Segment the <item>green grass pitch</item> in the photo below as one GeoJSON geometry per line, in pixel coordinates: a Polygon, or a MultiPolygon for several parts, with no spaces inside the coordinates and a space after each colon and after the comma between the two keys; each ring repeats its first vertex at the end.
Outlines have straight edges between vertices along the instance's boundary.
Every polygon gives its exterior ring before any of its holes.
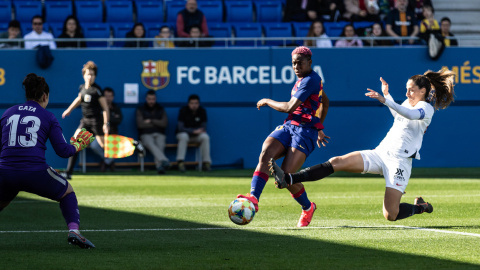
{"type": "Polygon", "coordinates": [[[160,176],[152,173],[124,172],[108,174],[76,174],[71,182],[79,200],[82,233],[96,245],[97,249],[85,250],[67,244],[66,228],[57,203],[30,194],[22,193],[0,213],[0,269],[259,269],[480,269],[480,168],[463,169],[414,169],[403,200],[412,203],[415,197],[421,195],[435,207],[432,214],[426,213],[395,222],[386,221],[382,214],[384,183],[383,177],[371,175],[337,174],[318,182],[305,184],[309,198],[317,204],[318,208],[309,227],[300,229],[295,226],[302,211],[287,191],[275,189],[272,179],[268,182],[260,201],[260,210],[250,224],[243,226],[234,225],[227,217],[227,207],[237,194],[249,192],[252,170],[219,170],[208,173],[188,172],[184,174],[173,172],[160,176]]]}

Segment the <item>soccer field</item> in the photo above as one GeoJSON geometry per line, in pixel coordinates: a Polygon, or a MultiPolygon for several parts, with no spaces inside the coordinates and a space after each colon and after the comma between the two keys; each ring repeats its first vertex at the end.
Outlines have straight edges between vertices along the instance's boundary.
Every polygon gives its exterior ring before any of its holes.
{"type": "Polygon", "coordinates": [[[426,213],[395,222],[387,222],[382,215],[384,181],[382,177],[347,174],[338,174],[318,182],[305,184],[309,198],[317,204],[318,208],[309,227],[300,229],[295,227],[302,210],[286,191],[275,189],[272,178],[268,182],[260,201],[260,210],[250,224],[243,226],[234,225],[227,217],[227,207],[237,194],[249,192],[251,170],[220,170],[209,173],[190,172],[183,174],[172,172],[161,177],[152,173],[127,173],[74,175],[73,185],[79,201],[81,216],[81,232],[98,247],[87,251],[67,244],[66,228],[57,203],[23,192],[0,214],[0,269],[267,269],[480,269],[480,168],[463,169],[414,169],[403,201],[412,203],[415,197],[420,195],[434,206],[433,214],[426,213]]]}

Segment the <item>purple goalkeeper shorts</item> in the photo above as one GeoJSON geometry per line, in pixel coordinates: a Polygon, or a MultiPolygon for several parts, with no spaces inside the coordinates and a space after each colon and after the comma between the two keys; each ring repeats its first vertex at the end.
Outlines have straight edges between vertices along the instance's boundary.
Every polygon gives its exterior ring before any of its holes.
{"type": "Polygon", "coordinates": [[[10,202],[16,197],[19,191],[23,191],[35,194],[49,199],[58,201],[65,193],[68,187],[68,181],[58,174],[53,168],[50,167],[42,171],[23,171],[0,169],[0,202],[10,202]]]}
{"type": "Polygon", "coordinates": [[[269,136],[274,138],[281,142],[285,148],[293,147],[299,150],[304,153],[308,157],[315,149],[315,145],[317,140],[318,134],[318,130],[313,128],[297,126],[289,124],[285,124],[277,127],[269,136]]]}

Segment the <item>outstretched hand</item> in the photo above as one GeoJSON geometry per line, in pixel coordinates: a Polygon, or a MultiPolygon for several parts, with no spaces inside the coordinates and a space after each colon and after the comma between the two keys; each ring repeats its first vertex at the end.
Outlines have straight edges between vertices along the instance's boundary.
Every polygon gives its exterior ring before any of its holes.
{"type": "Polygon", "coordinates": [[[382,83],[382,92],[384,96],[390,95],[389,94],[389,87],[387,82],[381,77],[380,76],[380,80],[382,83]]]}
{"type": "Polygon", "coordinates": [[[385,99],[382,95],[375,91],[371,89],[367,88],[367,90],[370,92],[365,93],[366,96],[371,98],[376,99],[382,103],[385,103],[385,99]]]}
{"type": "Polygon", "coordinates": [[[260,109],[260,107],[268,105],[267,104],[268,99],[266,98],[264,98],[260,100],[257,102],[257,109],[261,110],[260,109]]]}
{"type": "Polygon", "coordinates": [[[75,138],[71,136],[70,143],[76,148],[76,152],[78,152],[84,149],[91,143],[95,140],[95,138],[92,133],[88,132],[85,128],[82,128],[75,138]]]}
{"type": "Polygon", "coordinates": [[[327,139],[330,139],[330,137],[324,134],[323,130],[319,130],[318,133],[317,144],[320,149],[323,144],[323,147],[326,147],[326,144],[324,143],[329,143],[327,139]]]}

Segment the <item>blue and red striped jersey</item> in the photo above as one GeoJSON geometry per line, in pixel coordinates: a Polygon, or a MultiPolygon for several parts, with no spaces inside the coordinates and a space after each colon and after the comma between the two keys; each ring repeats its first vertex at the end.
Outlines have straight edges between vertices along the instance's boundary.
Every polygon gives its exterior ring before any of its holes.
{"type": "Polygon", "coordinates": [[[298,80],[295,84],[290,94],[303,102],[297,107],[295,111],[289,114],[285,121],[297,126],[313,127],[317,129],[324,129],[323,125],[320,121],[318,109],[322,100],[323,86],[321,78],[313,69],[310,74],[298,80]]]}

